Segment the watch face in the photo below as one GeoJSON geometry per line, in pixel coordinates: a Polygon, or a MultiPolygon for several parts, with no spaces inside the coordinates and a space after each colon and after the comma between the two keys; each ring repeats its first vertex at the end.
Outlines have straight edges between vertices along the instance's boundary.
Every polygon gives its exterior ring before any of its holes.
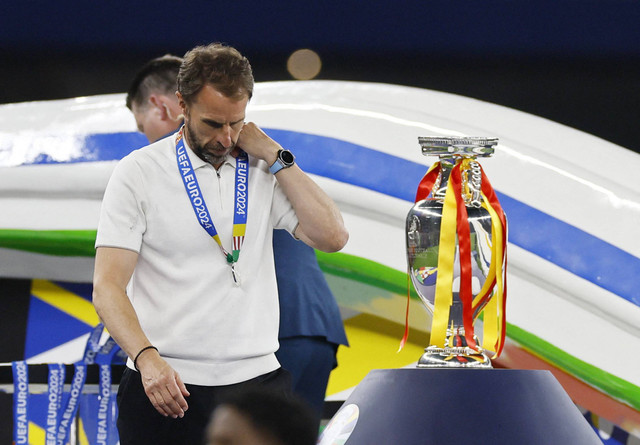
{"type": "Polygon", "coordinates": [[[294,156],[290,151],[286,150],[282,150],[280,153],[280,157],[283,162],[285,165],[289,165],[293,164],[294,160],[294,156]]]}

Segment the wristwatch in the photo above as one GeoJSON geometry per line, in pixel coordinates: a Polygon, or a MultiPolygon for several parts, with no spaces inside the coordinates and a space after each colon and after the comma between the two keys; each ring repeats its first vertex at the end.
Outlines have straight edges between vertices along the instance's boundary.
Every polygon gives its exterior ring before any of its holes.
{"type": "Polygon", "coordinates": [[[280,149],[277,154],[277,158],[275,162],[269,168],[272,174],[276,175],[275,174],[282,169],[291,167],[294,163],[295,157],[289,150],[284,149],[280,149]]]}

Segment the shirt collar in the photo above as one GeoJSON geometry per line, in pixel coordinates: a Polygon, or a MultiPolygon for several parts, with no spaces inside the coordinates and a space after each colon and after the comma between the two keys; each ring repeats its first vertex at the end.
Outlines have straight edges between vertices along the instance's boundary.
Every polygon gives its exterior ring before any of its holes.
{"type": "MultiPolygon", "coordinates": [[[[213,166],[200,158],[195,153],[190,147],[186,138],[187,137],[183,137],[184,144],[188,155],[192,165],[194,171],[201,167],[208,166],[214,167],[213,166]]],[[[230,155],[228,155],[225,161],[222,165],[221,168],[225,165],[230,165],[234,170],[236,167],[236,158],[230,155]]]]}

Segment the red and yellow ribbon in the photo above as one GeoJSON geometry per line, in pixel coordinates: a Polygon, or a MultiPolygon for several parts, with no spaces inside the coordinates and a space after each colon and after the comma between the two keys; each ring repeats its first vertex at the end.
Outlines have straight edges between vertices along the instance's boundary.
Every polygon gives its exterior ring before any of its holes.
{"type": "MultiPolygon", "coordinates": [[[[475,349],[479,348],[474,339],[474,319],[484,312],[483,348],[495,352],[493,359],[501,353],[505,339],[506,270],[507,223],[506,218],[493,189],[481,167],[481,193],[482,205],[490,214],[492,227],[491,236],[491,262],[486,280],[480,292],[474,296],[472,290],[472,259],[470,230],[464,196],[469,191],[464,188],[462,172],[468,171],[471,160],[465,158],[457,161],[452,169],[447,186],[442,211],[434,308],[431,330],[431,344],[444,349],[449,321],[450,309],[453,303],[453,286],[456,250],[459,251],[460,284],[459,295],[462,304],[463,320],[466,341],[468,346],[475,349]]],[[[415,203],[428,198],[442,168],[438,161],[431,166],[421,181],[416,194],[415,203]]],[[[407,328],[400,349],[404,345],[408,332],[407,328]]]]}

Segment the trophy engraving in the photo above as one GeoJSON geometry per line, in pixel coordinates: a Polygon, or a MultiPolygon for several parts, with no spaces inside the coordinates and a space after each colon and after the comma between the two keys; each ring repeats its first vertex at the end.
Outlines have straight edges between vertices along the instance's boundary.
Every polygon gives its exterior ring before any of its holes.
{"type": "Polygon", "coordinates": [[[490,368],[492,363],[486,352],[493,351],[495,359],[501,351],[504,341],[506,285],[506,218],[477,158],[491,156],[498,142],[497,138],[421,137],[419,141],[424,155],[440,157],[421,181],[416,197],[416,202],[406,218],[406,245],[410,278],[415,290],[433,317],[430,344],[418,362],[418,367],[451,367],[490,368]],[[484,327],[482,345],[475,332],[474,323],[484,310],[484,327]]]}

